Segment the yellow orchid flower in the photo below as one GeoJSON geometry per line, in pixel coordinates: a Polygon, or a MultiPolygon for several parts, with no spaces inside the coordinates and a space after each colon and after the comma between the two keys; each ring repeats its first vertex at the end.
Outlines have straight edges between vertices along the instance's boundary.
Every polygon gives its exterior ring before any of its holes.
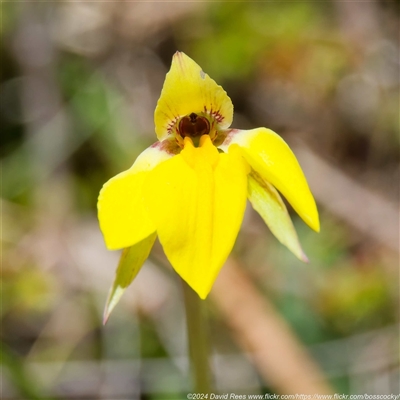
{"type": "Polygon", "coordinates": [[[247,130],[230,129],[233,117],[233,104],[223,88],[202,71],[201,67],[182,52],[177,52],[173,57],[171,68],[167,75],[155,112],[155,130],[159,140],[140,155],[130,169],[119,174],[106,183],[99,194],[98,213],[101,228],[108,250],[124,249],[113,286],[110,293],[105,313],[107,317],[148,256],[157,235],[170,262],[176,271],[198,294],[202,299],[206,298],[220,270],[232,249],[242,222],[247,197],[269,227],[274,235],[300,259],[306,261],[288,213],[278,191],[283,194],[303,220],[315,231],[319,231],[319,219],[315,202],[302,171],[293,153],[280,136],[266,128],[247,130]]]}

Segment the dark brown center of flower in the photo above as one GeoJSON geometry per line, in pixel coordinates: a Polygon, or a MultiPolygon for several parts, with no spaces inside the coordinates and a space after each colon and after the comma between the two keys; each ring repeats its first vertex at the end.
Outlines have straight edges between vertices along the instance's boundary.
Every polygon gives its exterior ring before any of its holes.
{"type": "Polygon", "coordinates": [[[210,124],[207,118],[199,116],[195,113],[191,113],[191,114],[184,117],[180,120],[179,125],[179,133],[183,138],[187,136],[193,138],[198,137],[202,135],[209,134],[210,130],[210,124]]]}

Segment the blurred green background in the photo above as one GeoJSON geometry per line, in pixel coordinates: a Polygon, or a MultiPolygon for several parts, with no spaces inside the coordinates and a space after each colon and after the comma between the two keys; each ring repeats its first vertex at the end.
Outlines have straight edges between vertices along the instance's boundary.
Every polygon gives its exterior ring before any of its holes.
{"type": "MultiPolygon", "coordinates": [[[[317,201],[321,216],[321,234],[314,233],[293,214],[293,219],[310,264],[303,264],[277,242],[254,211],[249,206],[232,256],[244,268],[266,300],[274,305],[338,393],[399,393],[399,54],[399,3],[394,1],[334,2],[1,2],[1,38],[2,234],[1,336],[3,399],[184,399],[190,387],[186,365],[186,333],[181,288],[177,274],[158,265],[162,250],[159,244],[105,327],[101,325],[102,311],[120,254],[106,251],[97,223],[96,202],[101,185],[115,174],[130,167],[138,154],[155,141],[153,112],[174,51],[181,50],[190,56],[229,93],[235,107],[234,127],[246,129],[265,126],[281,134],[298,157],[317,201]]],[[[208,302],[214,357],[219,360],[215,369],[216,391],[243,393],[275,393],[252,364],[211,298],[208,302]]]]}

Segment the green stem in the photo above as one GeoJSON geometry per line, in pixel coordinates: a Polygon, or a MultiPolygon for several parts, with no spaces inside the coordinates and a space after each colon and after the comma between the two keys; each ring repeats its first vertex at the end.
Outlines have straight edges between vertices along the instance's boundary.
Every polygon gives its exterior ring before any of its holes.
{"type": "Polygon", "coordinates": [[[186,282],[182,280],[185,304],[188,337],[189,353],[192,373],[194,377],[194,391],[197,393],[211,393],[211,375],[208,355],[209,355],[207,320],[205,313],[205,301],[200,299],[198,295],[188,286],[186,282]]]}

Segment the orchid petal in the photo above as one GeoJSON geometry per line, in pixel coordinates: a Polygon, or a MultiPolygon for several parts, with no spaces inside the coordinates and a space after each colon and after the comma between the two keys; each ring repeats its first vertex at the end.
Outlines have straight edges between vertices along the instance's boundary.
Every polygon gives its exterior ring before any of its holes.
{"type": "Polygon", "coordinates": [[[161,164],[149,173],[144,189],[149,212],[155,223],[160,241],[169,260],[176,271],[203,299],[207,296],[218,273],[232,249],[242,221],[246,203],[247,181],[247,166],[240,154],[234,151],[227,154],[220,154],[212,144],[209,136],[203,136],[200,141],[200,148],[195,148],[189,138],[185,138],[185,147],[180,154],[161,164]]]}
{"type": "Polygon", "coordinates": [[[224,89],[220,86],[206,74],[202,70],[200,66],[182,52],[176,52],[173,58],[171,68],[167,74],[161,94],[155,112],[155,129],[159,140],[165,139],[171,131],[171,129],[179,118],[192,113],[203,114],[207,114],[213,117],[218,125],[218,129],[226,129],[231,125],[233,117],[233,106],[231,101],[224,89]]]}
{"type": "Polygon", "coordinates": [[[224,142],[220,148],[225,151],[235,144],[239,146],[245,159],[256,172],[265,180],[270,183],[281,192],[304,221],[313,229],[318,232],[320,227],[318,213],[315,202],[301,168],[294,154],[284,140],[278,135],[269,129],[263,128],[258,128],[251,130],[233,130],[229,132],[224,142]]]}
{"type": "Polygon", "coordinates": [[[303,261],[307,262],[308,260],[302,249],[294,227],[285,205],[276,189],[270,184],[261,178],[258,174],[253,171],[249,176],[248,183],[248,197],[253,207],[260,215],[271,231],[280,242],[284,245],[298,258],[303,261]]]}
{"type": "Polygon", "coordinates": [[[173,156],[160,142],[142,152],[139,156],[131,168],[117,175],[105,183],[99,195],[98,204],[98,215],[101,229],[108,249],[113,250],[129,247],[147,237],[156,230],[155,226],[149,217],[143,203],[143,195],[142,191],[143,183],[150,170],[159,164],[173,156]]]}
{"type": "Polygon", "coordinates": [[[125,248],[122,253],[116,273],[114,281],[109,293],[104,312],[103,321],[104,325],[106,323],[111,313],[119,301],[126,289],[131,283],[137,275],[145,261],[148,257],[157,235],[156,233],[152,233],[147,237],[129,248],[125,248]]]}

